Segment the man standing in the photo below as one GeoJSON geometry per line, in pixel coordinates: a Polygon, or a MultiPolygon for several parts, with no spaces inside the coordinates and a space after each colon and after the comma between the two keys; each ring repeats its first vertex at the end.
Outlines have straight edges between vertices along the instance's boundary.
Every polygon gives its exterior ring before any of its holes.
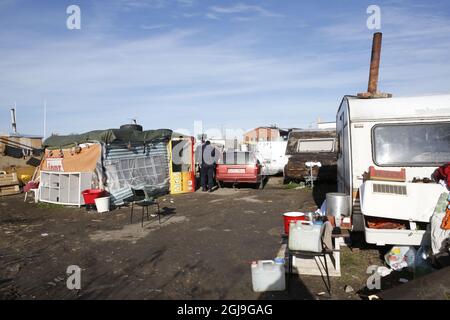
{"type": "Polygon", "coordinates": [[[205,192],[207,191],[212,192],[213,186],[214,188],[214,183],[213,179],[215,166],[215,149],[210,143],[210,141],[206,141],[202,146],[201,151],[201,160],[200,165],[201,165],[200,169],[201,183],[202,191],[205,192]]]}

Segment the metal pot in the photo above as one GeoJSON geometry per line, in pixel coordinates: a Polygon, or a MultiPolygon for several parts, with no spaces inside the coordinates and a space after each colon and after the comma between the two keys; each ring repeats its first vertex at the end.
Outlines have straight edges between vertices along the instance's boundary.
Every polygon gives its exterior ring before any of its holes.
{"type": "Polygon", "coordinates": [[[346,194],[342,193],[327,193],[326,196],[327,207],[326,211],[327,215],[330,215],[336,217],[345,216],[349,216],[350,214],[350,205],[351,203],[350,196],[346,194]]]}

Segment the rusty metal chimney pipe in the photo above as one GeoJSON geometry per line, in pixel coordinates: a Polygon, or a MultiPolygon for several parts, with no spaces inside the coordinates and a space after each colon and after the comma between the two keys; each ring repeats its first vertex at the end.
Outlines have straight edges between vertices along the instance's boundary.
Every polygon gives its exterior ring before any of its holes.
{"type": "Polygon", "coordinates": [[[373,34],[373,40],[371,58],[369,78],[368,87],[368,92],[373,95],[377,93],[378,85],[379,70],[380,62],[381,51],[382,39],[382,32],[378,32],[373,34]]]}

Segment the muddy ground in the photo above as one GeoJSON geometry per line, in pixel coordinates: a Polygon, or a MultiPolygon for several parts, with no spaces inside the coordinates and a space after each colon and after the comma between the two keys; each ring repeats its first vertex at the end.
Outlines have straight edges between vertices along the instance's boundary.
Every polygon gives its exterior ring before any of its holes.
{"type": "MultiPolygon", "coordinates": [[[[257,190],[249,187],[220,189],[211,194],[199,192],[159,198],[164,212],[161,225],[154,217],[141,227],[140,212],[135,213],[134,220],[130,225],[130,208],[125,207],[108,213],[87,212],[84,208],[69,208],[45,204],[23,203],[23,195],[0,198],[0,299],[283,299],[330,299],[317,294],[326,290],[320,276],[302,276],[291,283],[292,292],[256,293],[252,292],[250,264],[253,260],[274,258],[280,248],[282,228],[282,212],[315,210],[326,192],[333,191],[333,186],[323,185],[312,192],[305,189],[286,189],[281,178],[272,178],[264,190],[257,190]],[[81,290],[68,290],[66,286],[66,270],[69,265],[81,266],[81,290]]],[[[354,240],[353,246],[342,248],[342,278],[332,278],[332,299],[360,299],[365,292],[367,266],[374,264],[382,265],[379,249],[368,247],[354,240]],[[347,294],[343,288],[349,284],[355,291],[347,294]]]]}

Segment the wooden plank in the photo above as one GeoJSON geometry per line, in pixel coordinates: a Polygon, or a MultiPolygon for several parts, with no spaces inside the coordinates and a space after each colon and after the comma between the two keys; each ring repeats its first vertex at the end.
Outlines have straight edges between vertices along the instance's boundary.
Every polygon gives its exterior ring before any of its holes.
{"type": "Polygon", "coordinates": [[[17,177],[17,173],[13,173],[9,174],[0,174],[0,186],[9,186],[19,184],[19,181],[17,177]]]}
{"type": "Polygon", "coordinates": [[[15,194],[19,194],[21,192],[20,189],[19,185],[16,185],[12,186],[4,186],[0,187],[0,196],[11,195],[15,194]]]}

